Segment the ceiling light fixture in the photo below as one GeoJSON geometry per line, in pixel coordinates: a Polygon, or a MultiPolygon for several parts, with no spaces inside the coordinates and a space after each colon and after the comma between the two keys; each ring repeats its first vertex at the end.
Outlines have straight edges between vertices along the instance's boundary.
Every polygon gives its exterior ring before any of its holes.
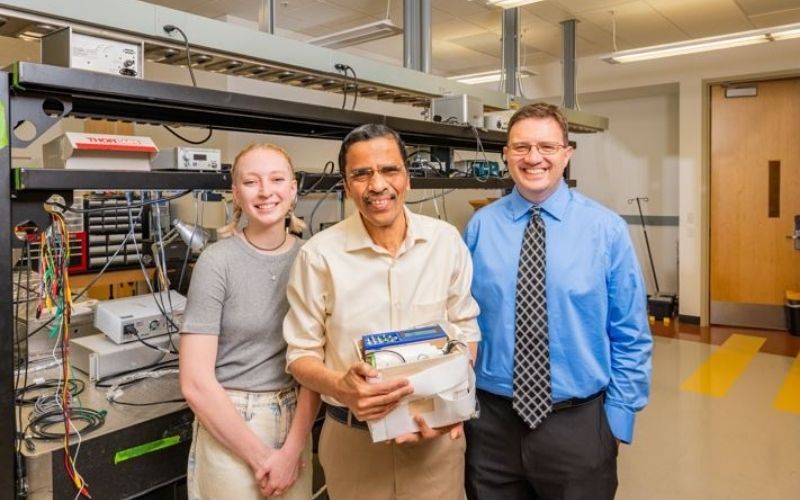
{"type": "Polygon", "coordinates": [[[333,49],[355,45],[385,38],[397,35],[403,32],[402,28],[398,27],[389,19],[384,19],[379,21],[369,23],[359,26],[308,40],[307,43],[333,49]]]}
{"type": "Polygon", "coordinates": [[[603,59],[610,63],[626,63],[696,53],[763,43],[800,37],[800,24],[792,24],[719,36],[696,39],[687,41],[621,51],[616,51],[603,59]]]}
{"type": "Polygon", "coordinates": [[[535,3],[542,1],[543,0],[486,0],[487,4],[504,8],[504,9],[508,9],[535,3]]]}
{"type": "MultiPolygon", "coordinates": [[[[460,75],[448,77],[448,79],[467,84],[477,84],[497,82],[501,81],[502,72],[498,70],[476,73],[460,75]]],[[[537,75],[537,73],[528,70],[522,69],[519,72],[519,78],[526,78],[537,75]]]]}

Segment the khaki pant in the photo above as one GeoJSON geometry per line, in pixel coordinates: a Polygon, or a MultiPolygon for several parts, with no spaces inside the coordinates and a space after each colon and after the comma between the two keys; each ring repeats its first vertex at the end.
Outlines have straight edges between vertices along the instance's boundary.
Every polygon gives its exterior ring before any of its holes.
{"type": "MultiPolygon", "coordinates": [[[[260,493],[252,471],[249,465],[218,442],[199,422],[195,420],[192,446],[189,455],[187,477],[188,496],[190,500],[254,500],[263,498],[260,493]]],[[[226,390],[227,394],[248,426],[264,444],[272,448],[280,448],[287,436],[296,408],[296,394],[294,390],[260,393],[226,390]]],[[[283,495],[274,498],[284,500],[309,500],[312,495],[311,439],[310,435],[302,457],[305,466],[301,471],[297,480],[283,495]]]]}
{"type": "Polygon", "coordinates": [[[372,443],[368,430],[350,427],[326,416],[320,439],[319,458],[325,474],[328,494],[332,500],[460,500],[464,498],[464,456],[466,445],[463,436],[456,440],[451,440],[448,434],[432,440],[400,445],[393,443],[372,443]]]}

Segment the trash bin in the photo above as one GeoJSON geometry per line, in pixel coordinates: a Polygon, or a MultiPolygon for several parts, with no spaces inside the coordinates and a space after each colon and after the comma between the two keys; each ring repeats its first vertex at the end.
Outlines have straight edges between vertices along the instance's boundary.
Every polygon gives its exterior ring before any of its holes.
{"type": "Polygon", "coordinates": [[[789,333],[795,336],[800,336],[800,292],[791,292],[787,291],[786,294],[785,306],[786,326],[789,333]]]}

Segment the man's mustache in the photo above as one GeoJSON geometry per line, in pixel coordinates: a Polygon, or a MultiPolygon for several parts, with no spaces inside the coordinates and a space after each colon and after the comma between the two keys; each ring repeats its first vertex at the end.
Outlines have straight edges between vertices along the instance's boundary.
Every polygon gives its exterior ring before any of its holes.
{"type": "Polygon", "coordinates": [[[376,198],[383,198],[388,196],[392,200],[397,199],[397,193],[388,189],[384,189],[383,191],[379,192],[372,191],[365,193],[362,199],[367,202],[371,202],[376,198]]]}

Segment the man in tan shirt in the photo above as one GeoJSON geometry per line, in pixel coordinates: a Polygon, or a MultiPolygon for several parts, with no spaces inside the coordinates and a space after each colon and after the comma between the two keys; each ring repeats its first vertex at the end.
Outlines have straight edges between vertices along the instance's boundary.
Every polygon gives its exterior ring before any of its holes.
{"type": "Polygon", "coordinates": [[[314,236],[301,249],[291,271],[288,288],[289,311],[284,322],[288,371],[303,385],[322,394],[329,405],[320,440],[320,459],[325,473],[328,492],[333,500],[463,499],[464,441],[462,424],[432,430],[421,418],[415,420],[421,431],[387,443],[372,443],[365,421],[380,419],[394,409],[400,400],[414,391],[406,379],[372,384],[366,380],[379,372],[359,360],[353,341],[368,333],[404,329],[443,320],[455,326],[462,340],[473,348],[480,339],[477,323],[478,308],[470,293],[472,267],[469,254],[456,228],[444,222],[410,212],[403,203],[410,186],[404,144],[396,132],[382,125],[367,124],[352,130],[344,140],[338,156],[346,193],[359,211],[338,224],[314,236]]]}

